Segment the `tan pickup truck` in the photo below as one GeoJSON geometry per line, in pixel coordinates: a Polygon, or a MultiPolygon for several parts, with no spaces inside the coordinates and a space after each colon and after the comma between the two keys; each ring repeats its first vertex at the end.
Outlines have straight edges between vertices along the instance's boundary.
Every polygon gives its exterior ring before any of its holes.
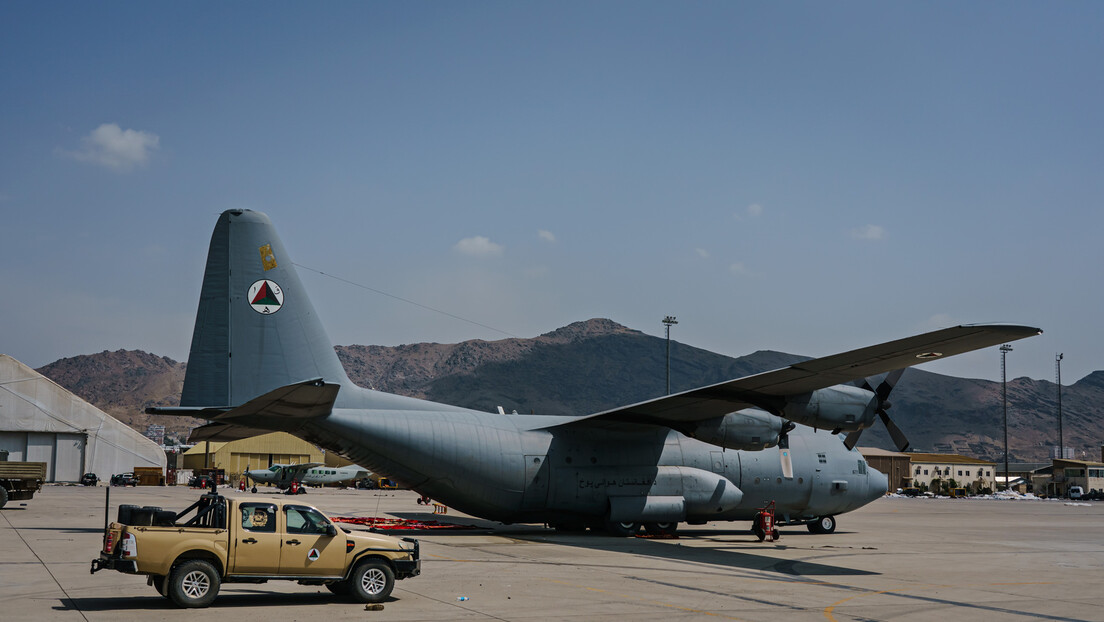
{"type": "Polygon", "coordinates": [[[297,501],[269,498],[234,499],[212,493],[204,495],[180,514],[154,507],[120,506],[118,520],[107,526],[100,556],[92,561],[91,572],[110,568],[124,573],[148,575],[148,583],[180,607],[207,607],[215,598],[222,582],[264,583],[270,580],[293,580],[306,585],[324,585],[333,593],[367,603],[376,603],[390,596],[395,580],[420,575],[419,542],[410,538],[399,539],[381,534],[339,529],[320,510],[297,501]]]}

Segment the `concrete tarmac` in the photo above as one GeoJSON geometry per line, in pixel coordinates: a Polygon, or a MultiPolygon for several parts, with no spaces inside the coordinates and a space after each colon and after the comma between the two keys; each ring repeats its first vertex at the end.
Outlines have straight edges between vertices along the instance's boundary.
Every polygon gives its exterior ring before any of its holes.
{"type": "MultiPolygon", "coordinates": [[[[202,615],[251,620],[631,620],[635,622],[683,620],[1104,620],[1104,503],[886,498],[839,518],[835,535],[812,535],[803,527],[784,528],[778,542],[759,542],[742,522],[683,527],[676,540],[621,539],[589,534],[560,534],[537,525],[499,525],[456,514],[435,516],[408,491],[312,490],[301,498],[333,516],[385,516],[449,520],[481,526],[480,530],[413,533],[422,543],[423,575],[398,582],[383,611],[366,611],[364,605],[340,601],[323,588],[278,581],[260,585],[226,584],[209,611],[179,610],[145,583],[145,577],[106,571],[89,574],[90,560],[99,553],[104,519],[105,487],[48,486],[28,502],[10,502],[0,513],[0,619],[9,622],[28,620],[100,621],[193,620],[202,615]]],[[[182,510],[195,500],[200,492],[183,487],[111,488],[111,517],[122,503],[182,510]]]]}

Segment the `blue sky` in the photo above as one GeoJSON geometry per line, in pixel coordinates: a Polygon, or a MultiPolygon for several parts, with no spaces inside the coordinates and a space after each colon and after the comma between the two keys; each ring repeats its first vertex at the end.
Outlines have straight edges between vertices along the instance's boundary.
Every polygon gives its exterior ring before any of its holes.
{"type": "MultiPolygon", "coordinates": [[[[963,322],[1010,322],[1040,326],[1045,335],[1014,344],[1008,375],[1054,379],[1054,353],[1064,352],[1063,380],[1068,383],[1104,366],[1104,331],[1100,330],[1104,171],[1103,5],[1096,3],[665,3],[612,1],[547,3],[50,3],[8,2],[0,5],[0,309],[0,350],[36,367],[65,356],[126,348],[186,359],[210,230],[224,209],[247,208],[269,213],[297,263],[485,325],[463,322],[310,272],[301,274],[332,337],[337,344],[384,344],[535,336],[575,321],[601,316],[661,336],[664,315],[678,316],[673,339],[735,357],[765,348],[818,357],[963,322]]],[[[925,366],[928,370],[970,377],[1000,378],[996,348],[925,366]]]]}

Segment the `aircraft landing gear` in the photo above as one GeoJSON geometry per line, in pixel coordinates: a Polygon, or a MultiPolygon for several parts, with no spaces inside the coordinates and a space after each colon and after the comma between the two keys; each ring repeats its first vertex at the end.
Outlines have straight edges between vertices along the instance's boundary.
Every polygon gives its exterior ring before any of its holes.
{"type": "Polygon", "coordinates": [[[636,522],[621,522],[607,521],[605,524],[605,529],[609,535],[617,537],[628,537],[635,536],[640,528],[640,523],[636,522]]]}
{"type": "Polygon", "coordinates": [[[671,522],[647,522],[643,524],[646,533],[653,536],[674,536],[678,528],[678,522],[671,522]]]}
{"type": "Polygon", "coordinates": [[[836,528],[836,521],[834,516],[822,516],[811,522],[807,523],[807,527],[810,532],[816,534],[830,534],[834,532],[836,528]]]}

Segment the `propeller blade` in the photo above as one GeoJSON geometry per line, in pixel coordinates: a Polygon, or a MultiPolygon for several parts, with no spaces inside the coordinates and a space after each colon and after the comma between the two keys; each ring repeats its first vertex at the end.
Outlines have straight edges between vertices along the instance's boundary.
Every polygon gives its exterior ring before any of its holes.
{"type": "Polygon", "coordinates": [[[844,445],[850,450],[854,448],[858,441],[858,440],[862,433],[862,429],[858,429],[849,433],[844,440],[844,445]]]}
{"type": "Polygon", "coordinates": [[[880,402],[884,402],[887,400],[890,393],[902,376],[905,370],[903,368],[889,372],[880,384],[878,388],[875,392],[880,402]]]}
{"type": "Polygon", "coordinates": [[[910,444],[907,438],[897,425],[892,421],[884,410],[877,411],[899,452],[903,452],[907,450],[910,444]]]}

